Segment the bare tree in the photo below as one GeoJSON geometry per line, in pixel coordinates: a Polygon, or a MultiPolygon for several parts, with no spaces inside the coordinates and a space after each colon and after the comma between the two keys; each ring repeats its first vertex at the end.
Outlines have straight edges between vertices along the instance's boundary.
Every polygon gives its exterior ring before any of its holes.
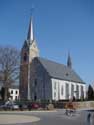
{"type": "Polygon", "coordinates": [[[8,99],[7,98],[8,90],[9,87],[19,79],[19,70],[20,58],[20,54],[18,50],[16,48],[12,47],[9,46],[5,47],[0,46],[0,72],[1,72],[3,77],[2,80],[3,85],[5,89],[5,93],[4,100],[8,99]]]}

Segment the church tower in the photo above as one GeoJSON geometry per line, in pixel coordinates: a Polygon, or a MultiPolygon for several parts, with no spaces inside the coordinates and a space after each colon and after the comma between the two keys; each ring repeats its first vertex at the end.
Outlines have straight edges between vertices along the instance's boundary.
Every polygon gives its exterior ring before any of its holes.
{"type": "Polygon", "coordinates": [[[27,38],[24,42],[23,46],[21,50],[21,58],[20,73],[20,99],[25,100],[27,99],[30,100],[30,65],[32,62],[32,60],[34,57],[38,57],[39,55],[39,51],[37,46],[36,41],[34,38],[33,25],[32,17],[31,17],[28,31],[27,38]]]}

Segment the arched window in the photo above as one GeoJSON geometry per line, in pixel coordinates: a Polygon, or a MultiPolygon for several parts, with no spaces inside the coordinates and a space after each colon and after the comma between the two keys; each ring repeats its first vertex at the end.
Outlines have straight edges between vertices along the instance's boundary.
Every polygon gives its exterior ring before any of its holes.
{"type": "Polygon", "coordinates": [[[61,95],[65,94],[64,93],[64,89],[62,84],[61,89],[61,95]]]}
{"type": "Polygon", "coordinates": [[[35,88],[37,85],[37,79],[35,79],[35,88]]]}
{"type": "Polygon", "coordinates": [[[56,91],[56,82],[54,82],[54,88],[56,91]]]}
{"type": "Polygon", "coordinates": [[[24,57],[23,58],[26,63],[27,60],[27,53],[24,53],[24,57]]]}

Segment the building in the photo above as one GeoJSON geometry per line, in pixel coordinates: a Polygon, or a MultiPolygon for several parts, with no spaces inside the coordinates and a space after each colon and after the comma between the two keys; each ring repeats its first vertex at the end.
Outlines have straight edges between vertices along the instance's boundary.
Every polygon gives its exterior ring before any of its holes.
{"type": "MultiPolygon", "coordinates": [[[[12,86],[8,88],[9,95],[9,99],[10,97],[13,101],[18,100],[19,100],[19,86],[15,86],[17,85],[13,86],[12,86]]],[[[0,84],[0,92],[3,86],[3,84],[0,84]]],[[[0,99],[2,99],[1,96],[0,94],[0,99]]]]}
{"type": "Polygon", "coordinates": [[[19,100],[19,86],[11,86],[8,90],[10,94],[10,96],[13,101],[18,100],[19,100]]]}
{"type": "MultiPolygon", "coordinates": [[[[18,100],[19,98],[19,86],[17,85],[11,85],[8,89],[9,94],[12,100],[18,100]]],[[[3,86],[4,89],[3,78],[3,74],[4,73],[0,72],[0,92],[3,86]]],[[[0,99],[2,99],[1,96],[0,94],[0,99]]]]}
{"type": "Polygon", "coordinates": [[[34,37],[33,30],[33,22],[31,17],[30,21],[28,33],[27,38],[24,42],[24,44],[21,50],[21,57],[20,76],[20,98],[22,99],[35,100],[66,100],[71,98],[75,96],[75,98],[79,99],[82,97],[84,97],[85,99],[86,93],[86,85],[76,72],[72,69],[72,63],[71,59],[70,54],[68,54],[68,58],[67,65],[60,64],[53,61],[49,60],[39,57],[39,50],[37,46],[36,41],[34,37]]]}
{"type": "MultiPolygon", "coordinates": [[[[19,86],[15,85],[14,85],[8,88],[9,95],[9,99],[10,97],[13,101],[18,100],[19,100],[19,86]]],[[[0,92],[3,86],[3,84],[0,84],[0,92]]],[[[0,99],[2,99],[1,95],[0,94],[0,99]]]]}

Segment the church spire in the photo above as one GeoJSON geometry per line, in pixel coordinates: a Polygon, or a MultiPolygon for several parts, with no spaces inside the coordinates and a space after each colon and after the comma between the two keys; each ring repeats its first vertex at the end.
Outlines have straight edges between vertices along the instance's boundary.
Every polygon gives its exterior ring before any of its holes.
{"type": "Polygon", "coordinates": [[[33,27],[32,16],[30,19],[29,30],[28,28],[27,40],[31,41],[35,40],[34,39],[33,27]]]}
{"type": "Polygon", "coordinates": [[[67,67],[71,68],[72,70],[72,63],[70,55],[70,53],[68,53],[67,65],[67,67]]]}

